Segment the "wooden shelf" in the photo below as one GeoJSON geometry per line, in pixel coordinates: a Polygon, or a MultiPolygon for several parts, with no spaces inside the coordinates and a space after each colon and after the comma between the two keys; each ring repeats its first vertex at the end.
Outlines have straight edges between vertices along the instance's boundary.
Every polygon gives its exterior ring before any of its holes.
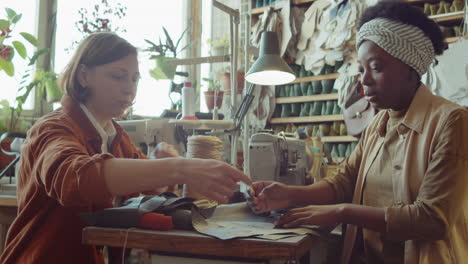
{"type": "Polygon", "coordinates": [[[322,75],[314,76],[310,76],[297,78],[297,79],[290,83],[289,84],[301,83],[306,82],[322,80],[338,79],[339,75],[338,73],[333,73],[331,74],[322,75]]]}
{"type": "Polygon", "coordinates": [[[251,11],[251,14],[254,15],[262,14],[264,11],[271,7],[274,8],[274,5],[270,5],[261,7],[257,8],[253,8],[251,11]]]}
{"type": "Polygon", "coordinates": [[[459,37],[447,37],[449,38],[445,38],[446,43],[453,43],[459,40],[461,38],[459,37]]]}
{"type": "Polygon", "coordinates": [[[325,136],[320,138],[322,142],[351,142],[358,141],[359,139],[355,137],[351,136],[325,136]]]}
{"type": "Polygon", "coordinates": [[[17,206],[17,199],[16,195],[7,195],[1,194],[0,197],[0,206],[4,206],[15,207],[17,206]]]}
{"type": "Polygon", "coordinates": [[[337,100],[338,98],[338,93],[334,93],[332,94],[323,94],[306,96],[294,97],[286,97],[276,98],[276,103],[290,103],[309,102],[318,101],[337,100]]]}
{"type": "Polygon", "coordinates": [[[411,3],[420,3],[427,2],[427,0],[404,0],[404,2],[411,3]]]}
{"type": "Polygon", "coordinates": [[[277,118],[272,118],[270,122],[272,124],[303,123],[312,123],[323,122],[340,121],[344,120],[344,118],[342,114],[338,114],[340,115],[329,115],[313,116],[297,117],[277,118]]]}
{"type": "Polygon", "coordinates": [[[299,5],[309,3],[311,3],[317,0],[293,0],[293,4],[295,5],[299,5]]]}
{"type": "Polygon", "coordinates": [[[431,16],[428,17],[430,18],[437,22],[442,22],[455,21],[460,20],[464,18],[464,11],[457,11],[459,12],[455,12],[443,14],[431,16]]]}

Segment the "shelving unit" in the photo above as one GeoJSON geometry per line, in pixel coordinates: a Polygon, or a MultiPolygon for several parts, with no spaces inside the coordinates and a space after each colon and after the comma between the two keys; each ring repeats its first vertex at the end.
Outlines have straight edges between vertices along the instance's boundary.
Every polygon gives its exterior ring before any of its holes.
{"type": "MultiPolygon", "coordinates": [[[[292,125],[306,125],[310,124],[315,125],[321,123],[329,123],[339,121],[344,121],[343,114],[337,115],[320,115],[316,116],[288,117],[283,118],[279,117],[270,119],[270,123],[273,127],[277,126],[292,125]]],[[[290,97],[279,97],[274,100],[278,104],[289,104],[313,102],[338,100],[338,93],[332,93],[330,94],[321,94],[304,96],[290,97]]],[[[455,12],[433,16],[429,16],[437,23],[445,25],[453,25],[464,18],[464,11],[455,12]]],[[[290,83],[287,85],[301,83],[337,79],[339,76],[338,72],[331,74],[316,76],[301,77],[290,83]]],[[[348,143],[358,141],[358,138],[351,136],[325,136],[320,138],[324,142],[337,143],[348,143]]],[[[277,7],[274,5],[251,9],[252,20],[257,20],[259,14],[261,14],[270,7],[276,8],[277,7]]],[[[305,9],[316,0],[292,0],[290,5],[299,6],[305,9]]],[[[425,3],[434,3],[437,1],[417,0],[401,0],[421,7],[425,3]]],[[[448,43],[452,43],[458,41],[461,37],[449,37],[444,40],[448,43]]],[[[291,87],[282,87],[282,89],[294,89],[291,87]]]]}

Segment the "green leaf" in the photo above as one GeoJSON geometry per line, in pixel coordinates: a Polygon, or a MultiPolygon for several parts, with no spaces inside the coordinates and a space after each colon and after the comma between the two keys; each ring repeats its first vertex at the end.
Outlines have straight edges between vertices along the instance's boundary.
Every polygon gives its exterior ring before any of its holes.
{"type": "Polygon", "coordinates": [[[192,43],[190,43],[188,44],[178,51],[181,52],[183,51],[192,45],[192,43]]]}
{"type": "Polygon", "coordinates": [[[43,49],[37,50],[31,58],[29,63],[28,66],[30,66],[34,64],[39,56],[45,53],[47,53],[51,50],[49,48],[45,48],[43,49]]]}
{"type": "Polygon", "coordinates": [[[165,27],[162,27],[165,35],[166,37],[166,42],[170,49],[172,50],[174,47],[175,49],[175,47],[171,38],[168,32],[165,27]]]}
{"type": "Polygon", "coordinates": [[[17,15],[15,11],[13,9],[9,8],[5,8],[7,15],[9,20],[13,20],[11,19],[13,18],[17,15]]]}
{"type": "Polygon", "coordinates": [[[62,93],[57,83],[57,80],[55,79],[50,78],[46,80],[45,84],[46,96],[46,100],[48,103],[52,103],[60,101],[61,97],[62,97],[62,93]]]}
{"type": "Polygon", "coordinates": [[[153,46],[157,46],[155,43],[147,39],[144,39],[144,41],[145,41],[153,46]]]}
{"type": "Polygon", "coordinates": [[[177,50],[177,46],[178,47],[180,43],[183,38],[183,37],[187,31],[188,29],[189,28],[185,29],[184,31],[179,38],[176,43],[175,47],[177,50]]]}
{"type": "Polygon", "coordinates": [[[6,29],[10,26],[10,22],[8,20],[0,19],[0,30],[6,31],[6,29]]]}
{"type": "Polygon", "coordinates": [[[22,15],[23,14],[18,14],[10,21],[15,24],[21,19],[22,15]]]}
{"type": "Polygon", "coordinates": [[[14,47],[20,56],[24,59],[27,57],[27,52],[25,47],[21,42],[17,41],[13,41],[12,43],[14,47]]]}
{"type": "Polygon", "coordinates": [[[32,35],[26,32],[21,32],[20,35],[24,38],[30,43],[34,46],[37,47],[38,42],[35,36],[32,35]]]}
{"type": "Polygon", "coordinates": [[[0,69],[4,70],[7,75],[9,76],[13,76],[14,74],[14,66],[12,62],[11,61],[7,61],[2,58],[0,58],[0,69]]]}

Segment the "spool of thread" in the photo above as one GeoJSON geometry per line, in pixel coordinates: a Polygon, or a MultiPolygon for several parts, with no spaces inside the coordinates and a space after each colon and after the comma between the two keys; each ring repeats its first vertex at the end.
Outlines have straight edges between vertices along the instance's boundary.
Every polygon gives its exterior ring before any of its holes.
{"type": "Polygon", "coordinates": [[[195,92],[192,86],[191,82],[185,82],[183,87],[182,90],[182,119],[185,120],[198,120],[195,116],[195,92]]]}
{"type": "MultiPolygon", "coordinates": [[[[189,158],[212,159],[218,160],[222,160],[223,142],[219,138],[214,136],[210,136],[196,135],[188,138],[187,147],[187,152],[186,157],[189,158]]],[[[195,192],[191,189],[190,185],[185,184],[183,190],[183,196],[186,197],[194,198],[198,200],[209,200],[212,204],[217,202],[210,200],[206,197],[200,194],[195,192]]]]}

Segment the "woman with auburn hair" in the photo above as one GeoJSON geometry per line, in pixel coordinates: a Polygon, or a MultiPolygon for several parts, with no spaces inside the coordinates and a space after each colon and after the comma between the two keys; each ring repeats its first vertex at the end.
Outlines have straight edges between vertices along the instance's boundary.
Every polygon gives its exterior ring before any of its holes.
{"type": "Polygon", "coordinates": [[[21,152],[21,163],[17,180],[18,214],[7,235],[6,247],[0,259],[2,263],[102,263],[102,255],[93,247],[81,243],[81,232],[85,224],[79,217],[80,213],[98,211],[112,206],[112,198],[158,189],[162,187],[186,183],[191,185],[198,192],[219,202],[226,202],[236,189],[238,181],[251,182],[242,172],[221,161],[173,157],[179,155],[166,144],[158,155],[163,159],[148,159],[132,145],[129,136],[112,118],[121,116],[134,100],[140,76],[137,57],[137,49],[125,40],[112,32],[93,33],[81,43],[62,76],[61,85],[65,92],[61,102],[62,107],[42,117],[29,130],[21,152]]]}

